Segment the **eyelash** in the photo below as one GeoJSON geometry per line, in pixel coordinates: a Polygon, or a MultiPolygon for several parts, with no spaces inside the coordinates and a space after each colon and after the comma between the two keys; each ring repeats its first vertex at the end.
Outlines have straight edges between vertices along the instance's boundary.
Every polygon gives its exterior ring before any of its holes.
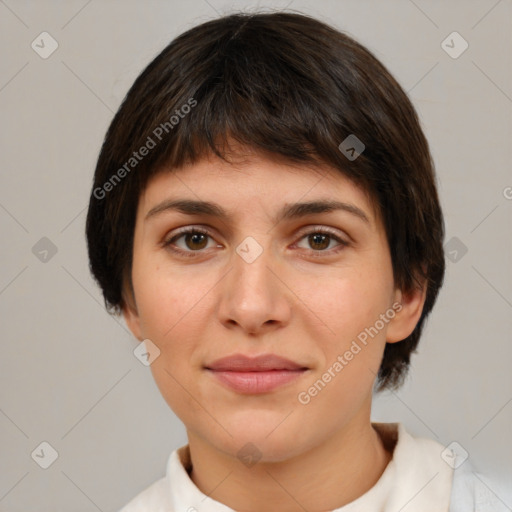
{"type": "MultiPolygon", "coordinates": [[[[203,234],[212,238],[211,234],[206,229],[198,227],[189,227],[180,231],[170,238],[165,240],[162,244],[163,247],[181,256],[194,258],[204,252],[204,250],[192,251],[186,251],[172,246],[173,243],[184,235],[189,234],[203,234]]],[[[335,232],[328,228],[316,228],[303,234],[300,238],[299,241],[313,234],[323,234],[328,235],[340,244],[336,248],[327,250],[311,250],[314,257],[323,257],[326,253],[330,255],[338,253],[350,244],[335,234],[335,232]]]]}

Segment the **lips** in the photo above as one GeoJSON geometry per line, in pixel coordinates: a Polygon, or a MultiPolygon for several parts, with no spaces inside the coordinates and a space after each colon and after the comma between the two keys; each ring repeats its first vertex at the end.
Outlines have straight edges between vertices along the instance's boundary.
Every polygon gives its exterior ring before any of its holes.
{"type": "Polygon", "coordinates": [[[263,355],[252,358],[238,354],[217,360],[205,367],[214,377],[220,383],[231,390],[243,394],[260,394],[270,392],[277,388],[294,381],[307,372],[308,368],[288,359],[272,354],[263,355]]]}
{"type": "Polygon", "coordinates": [[[234,355],[219,359],[206,366],[207,369],[218,371],[255,372],[277,370],[299,370],[307,368],[288,359],[272,354],[263,355],[251,358],[241,354],[234,355]]]}

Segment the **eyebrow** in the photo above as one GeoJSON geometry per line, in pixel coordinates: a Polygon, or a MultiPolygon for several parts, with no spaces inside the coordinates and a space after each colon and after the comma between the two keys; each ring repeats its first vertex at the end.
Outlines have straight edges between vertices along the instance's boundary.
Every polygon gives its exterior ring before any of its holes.
{"type": "MultiPolygon", "coordinates": [[[[335,211],[344,211],[353,215],[370,225],[369,219],[365,212],[353,204],[332,200],[315,200],[315,201],[285,204],[272,221],[277,224],[282,221],[304,217],[313,214],[327,213],[335,211]]],[[[159,214],[169,211],[177,211],[184,214],[191,215],[206,215],[216,217],[226,221],[230,218],[230,214],[218,204],[210,202],[187,199],[177,199],[173,200],[169,199],[162,202],[150,209],[144,218],[147,220],[159,214]]]]}

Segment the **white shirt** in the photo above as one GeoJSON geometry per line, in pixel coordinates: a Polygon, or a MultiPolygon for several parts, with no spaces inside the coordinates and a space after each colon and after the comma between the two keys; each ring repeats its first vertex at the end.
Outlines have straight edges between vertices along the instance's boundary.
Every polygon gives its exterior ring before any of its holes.
{"type": "MultiPolygon", "coordinates": [[[[393,456],[377,483],[369,490],[354,501],[331,512],[474,512],[476,503],[476,512],[495,512],[511,510],[497,500],[477,483],[468,463],[464,462],[465,470],[453,469],[457,464],[447,462],[441,455],[446,448],[439,443],[430,439],[414,437],[407,433],[401,423],[373,423],[387,448],[393,452],[393,456]],[[454,480],[454,474],[458,475],[454,480]]],[[[130,501],[120,512],[235,512],[231,508],[210,498],[200,491],[190,478],[187,471],[191,466],[189,447],[185,445],[171,453],[167,465],[166,476],[153,484],[130,501]]]]}

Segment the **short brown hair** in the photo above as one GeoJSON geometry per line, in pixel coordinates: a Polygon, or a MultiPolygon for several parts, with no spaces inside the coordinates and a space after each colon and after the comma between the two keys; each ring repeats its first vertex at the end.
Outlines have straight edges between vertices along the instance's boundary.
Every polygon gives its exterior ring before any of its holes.
{"type": "Polygon", "coordinates": [[[107,309],[118,314],[122,311],[131,277],[133,238],[138,201],[149,179],[165,165],[171,170],[197,161],[211,152],[226,160],[225,146],[230,139],[260,151],[295,162],[327,163],[367,191],[385,227],[391,255],[395,285],[405,293],[427,282],[426,298],[421,317],[411,335],[399,343],[387,343],[378,376],[378,389],[399,387],[407,371],[411,354],[416,349],[426,317],[433,307],[444,278],[445,264],[443,248],[444,222],[436,188],[434,165],[414,107],[398,83],[370,51],[347,35],[320,21],[301,13],[277,12],[273,13],[236,13],[203,23],[179,35],[150,63],[133,84],[108,129],[97,163],[87,216],[86,231],[91,272],[101,287],[107,309]],[[351,134],[366,146],[358,158],[349,158],[338,146],[351,134]]]}

